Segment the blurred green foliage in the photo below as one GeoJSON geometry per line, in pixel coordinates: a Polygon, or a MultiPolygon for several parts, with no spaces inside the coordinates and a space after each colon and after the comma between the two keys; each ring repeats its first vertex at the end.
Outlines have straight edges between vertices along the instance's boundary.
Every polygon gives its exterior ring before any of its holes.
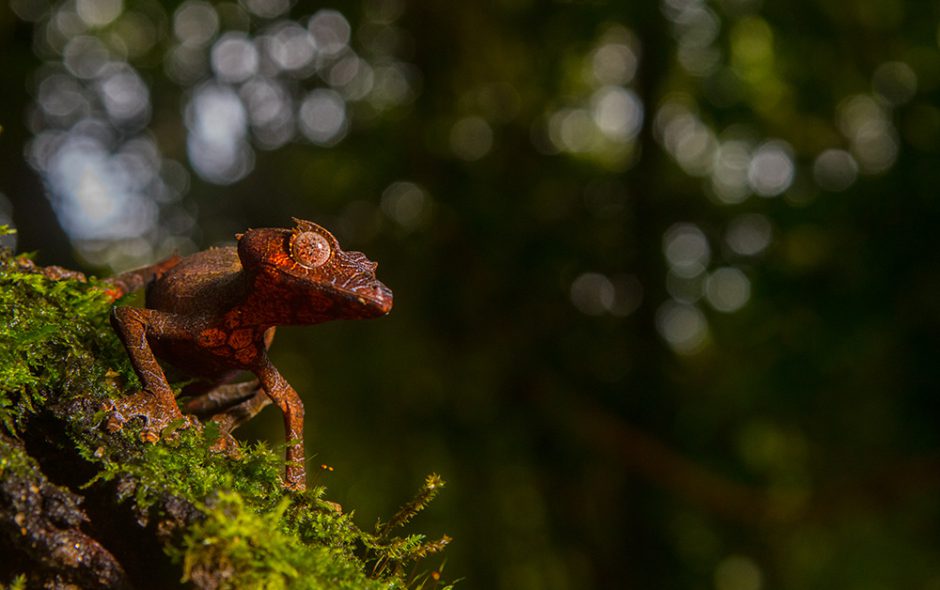
{"type": "MultiPolygon", "coordinates": [[[[427,531],[451,534],[447,570],[467,588],[924,588],[940,587],[936,354],[940,329],[939,199],[940,101],[939,9],[935,3],[892,0],[565,2],[503,0],[489,3],[371,0],[341,9],[353,26],[352,46],[364,56],[410,64],[413,97],[386,108],[350,100],[348,135],[331,148],[295,142],[273,151],[258,149],[251,174],[227,187],[193,179],[183,202],[196,221],[193,243],[206,247],[250,226],[284,226],[291,215],[316,220],[381,264],[378,274],[397,294],[394,312],[382,320],[279,330],[272,352],[276,364],[306,399],[308,455],[334,468],[317,476],[366,522],[388,512],[424,473],[438,470],[451,485],[429,510],[427,531]]],[[[33,170],[24,163],[40,61],[33,52],[33,25],[0,11],[3,78],[0,188],[9,199],[21,249],[38,250],[43,263],[77,264],[33,170]]],[[[150,131],[164,154],[185,162],[184,89],[167,79],[159,56],[138,60],[154,105],[150,131]]],[[[279,440],[279,417],[265,412],[251,435],[279,440]]],[[[297,4],[291,15],[307,14],[320,7],[297,4]]]]}

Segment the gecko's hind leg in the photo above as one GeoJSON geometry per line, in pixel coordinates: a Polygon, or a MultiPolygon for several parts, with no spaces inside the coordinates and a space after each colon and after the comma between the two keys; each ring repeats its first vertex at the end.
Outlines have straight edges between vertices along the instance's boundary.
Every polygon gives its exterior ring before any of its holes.
{"type": "MultiPolygon", "coordinates": [[[[248,381],[233,383],[223,383],[194,395],[183,404],[183,411],[188,414],[192,414],[202,418],[210,417],[227,410],[249,399],[259,391],[259,383],[256,378],[248,381]]],[[[187,387],[182,391],[186,395],[199,388],[187,387]]]]}
{"type": "Polygon", "coordinates": [[[184,394],[194,391],[201,392],[183,404],[183,412],[216,423],[219,428],[219,438],[210,448],[217,452],[225,452],[232,455],[238,455],[238,443],[231,434],[237,428],[252,418],[271,402],[256,378],[248,381],[233,383],[223,383],[205,391],[205,383],[193,384],[184,389],[184,394]]]}
{"type": "Polygon", "coordinates": [[[253,396],[231,407],[224,412],[217,414],[212,417],[212,421],[219,423],[224,432],[230,432],[250,420],[263,409],[272,403],[271,400],[264,390],[259,388],[253,396]]]}
{"type": "MultiPolygon", "coordinates": [[[[218,425],[220,437],[212,446],[212,450],[219,452],[226,452],[232,455],[238,455],[238,444],[231,433],[237,428],[250,420],[272,402],[263,389],[258,386],[257,381],[246,383],[255,386],[248,395],[227,406],[224,410],[212,415],[210,421],[218,425]]],[[[244,386],[240,389],[246,390],[245,384],[232,384],[244,386]]]]}
{"type": "Polygon", "coordinates": [[[134,292],[144,287],[152,281],[157,279],[180,262],[181,257],[175,254],[164,260],[149,266],[125,272],[116,276],[107,278],[102,281],[111,287],[111,297],[115,300],[126,294],[134,292]]]}

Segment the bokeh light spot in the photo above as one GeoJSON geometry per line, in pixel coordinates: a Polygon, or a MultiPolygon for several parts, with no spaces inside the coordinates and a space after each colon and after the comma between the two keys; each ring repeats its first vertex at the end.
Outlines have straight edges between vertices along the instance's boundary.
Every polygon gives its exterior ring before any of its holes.
{"type": "Polygon", "coordinates": [[[82,86],[74,77],[62,74],[54,74],[43,79],[39,85],[37,100],[41,109],[48,116],[67,126],[78,117],[88,114],[90,105],[82,86]]]}
{"type": "Polygon", "coordinates": [[[187,144],[189,158],[195,170],[203,179],[219,184],[229,184],[241,179],[253,168],[253,153],[245,141],[247,130],[247,116],[242,101],[230,87],[207,84],[197,89],[187,108],[186,116],[189,133],[187,144]]]}
{"type": "Polygon", "coordinates": [[[843,100],[837,108],[837,125],[850,142],[851,152],[858,164],[860,172],[875,174],[885,171],[892,166],[897,157],[899,148],[896,131],[884,106],[873,98],[866,95],[856,95],[843,100]]]}
{"type": "Polygon", "coordinates": [[[874,92],[891,104],[900,105],[910,101],[917,92],[917,76],[913,69],[907,64],[903,62],[888,62],[879,66],[875,71],[872,78],[872,85],[874,92]]]}
{"type": "Polygon", "coordinates": [[[157,41],[158,33],[157,26],[151,18],[144,14],[137,12],[126,12],[112,27],[110,33],[110,39],[119,40],[125,46],[128,57],[133,58],[139,58],[143,56],[153,48],[157,41]]]}
{"type": "Polygon", "coordinates": [[[218,32],[219,24],[219,17],[214,7],[208,2],[191,0],[182,4],[174,13],[173,28],[174,34],[182,43],[192,46],[201,46],[209,42],[218,32]]]}
{"type": "Polygon", "coordinates": [[[711,253],[708,241],[703,232],[696,225],[685,223],[672,225],[664,234],[663,241],[663,253],[673,272],[680,277],[693,277],[704,272],[710,260],[711,253]]]}
{"type": "Polygon", "coordinates": [[[786,191],[794,181],[795,169],[791,148],[785,143],[778,140],[771,140],[759,146],[752,156],[748,169],[748,180],[751,187],[756,194],[765,197],[771,197],[779,195],[786,191]]]}
{"type": "Polygon", "coordinates": [[[134,177],[113,159],[102,144],[89,137],[73,136],[66,139],[54,152],[48,162],[45,178],[48,183],[53,205],[64,228],[73,238],[81,240],[97,239],[102,240],[127,238],[140,235],[149,230],[155,221],[155,208],[152,202],[134,188],[134,177]]]}
{"type": "Polygon", "coordinates": [[[202,48],[185,45],[179,45],[168,52],[165,57],[165,69],[169,78],[178,84],[185,86],[189,86],[206,77],[209,70],[208,57],[202,48]]]}
{"type": "Polygon", "coordinates": [[[596,316],[611,310],[615,301],[615,287],[609,278],[602,274],[594,272],[588,272],[580,275],[572,283],[570,289],[570,298],[574,306],[584,314],[596,316]]]}
{"type": "Polygon", "coordinates": [[[815,181],[820,188],[834,192],[842,191],[848,188],[855,182],[858,172],[858,166],[851,154],[846,151],[838,149],[829,149],[821,153],[815,160],[813,164],[813,175],[815,181]]]}
{"type": "Polygon", "coordinates": [[[110,61],[110,53],[103,43],[96,37],[90,36],[76,36],[66,44],[63,54],[63,62],[68,70],[77,78],[90,79],[98,76],[110,61]]]}
{"type": "Polygon", "coordinates": [[[380,203],[381,209],[387,216],[406,229],[413,229],[420,223],[427,207],[428,199],[426,192],[417,184],[406,181],[398,181],[390,184],[383,192],[380,203]]]}
{"type": "Polygon", "coordinates": [[[609,32],[604,36],[606,41],[596,48],[591,55],[590,59],[592,76],[602,85],[623,85],[628,83],[634,78],[638,64],[637,56],[627,41],[630,37],[629,32],[618,26],[615,30],[609,32]]]}
{"type": "Polygon", "coordinates": [[[722,267],[710,273],[705,283],[705,296],[710,305],[718,311],[728,313],[736,311],[743,307],[750,298],[750,282],[746,276],[741,270],[731,267],[722,267]]]}
{"type": "Polygon", "coordinates": [[[751,162],[750,146],[745,142],[738,140],[730,140],[721,143],[715,152],[711,180],[711,187],[716,197],[722,202],[728,204],[734,204],[742,202],[750,195],[750,187],[748,181],[748,174],[751,162]]]}
{"type": "Polygon", "coordinates": [[[242,5],[250,12],[262,18],[274,18],[283,14],[289,10],[291,4],[291,0],[239,0],[242,5]]]}
{"type": "Polygon", "coordinates": [[[657,330],[674,351],[680,354],[693,354],[701,349],[705,343],[708,333],[708,325],[704,314],[695,306],[668,300],[657,309],[656,320],[657,330]]]}
{"type": "Polygon", "coordinates": [[[304,28],[293,22],[285,22],[274,26],[263,38],[263,45],[272,62],[282,70],[292,71],[308,66],[315,56],[316,48],[313,36],[304,28]]]}
{"type": "Polygon", "coordinates": [[[772,234],[772,226],[767,217],[761,214],[750,213],[740,215],[732,219],[729,223],[725,238],[726,242],[734,253],[744,256],[753,256],[759,254],[767,248],[771,240],[772,234]]]}
{"type": "Polygon", "coordinates": [[[679,47],[677,53],[680,64],[690,73],[696,76],[705,76],[714,72],[720,62],[721,54],[719,50],[712,46],[720,30],[720,21],[713,11],[697,2],[687,2],[676,5],[672,18],[679,47]]]}
{"type": "Polygon", "coordinates": [[[10,6],[16,16],[25,21],[30,22],[35,22],[41,20],[48,12],[50,7],[48,0],[10,0],[10,6]]]}
{"type": "Polygon", "coordinates": [[[110,72],[102,76],[99,82],[99,94],[108,116],[117,123],[125,124],[133,121],[136,124],[145,124],[149,118],[150,108],[149,91],[146,85],[134,69],[124,64],[112,67],[110,72]]]}
{"type": "Polygon", "coordinates": [[[382,110],[411,101],[414,97],[415,93],[411,78],[417,75],[415,71],[399,63],[387,63],[389,64],[378,65],[373,68],[373,81],[369,101],[377,109],[382,110]]]}
{"type": "Polygon", "coordinates": [[[372,67],[364,60],[351,52],[341,58],[331,67],[326,75],[328,83],[335,88],[341,89],[342,93],[347,100],[356,101],[363,99],[370,93],[374,85],[374,75],[372,67]]]}
{"type": "Polygon", "coordinates": [[[493,146],[493,134],[492,129],[487,121],[481,117],[472,116],[461,119],[455,123],[451,129],[450,138],[450,146],[456,156],[466,161],[475,161],[485,156],[493,146]]]}
{"type": "Polygon", "coordinates": [[[327,89],[316,89],[309,93],[304,99],[300,107],[299,114],[300,129],[307,138],[314,144],[324,146],[333,145],[345,136],[348,124],[347,119],[345,101],[337,92],[327,89]]]}
{"type": "Polygon", "coordinates": [[[579,153],[588,151],[593,143],[597,130],[593,119],[587,110],[578,108],[563,109],[553,114],[549,121],[548,128],[549,139],[558,150],[574,153],[579,153]]]}
{"type": "Polygon", "coordinates": [[[686,104],[690,99],[684,95],[679,95],[663,101],[656,113],[655,126],[657,138],[687,174],[695,176],[703,176],[710,173],[714,164],[714,158],[718,145],[714,132],[698,118],[686,104]]]}
{"type": "Polygon", "coordinates": [[[328,56],[336,56],[346,49],[350,40],[351,28],[346,18],[338,10],[324,9],[315,13],[311,18],[308,24],[308,28],[314,39],[317,47],[322,53],[328,56]]]}
{"type": "Polygon", "coordinates": [[[258,52],[254,44],[245,34],[238,32],[231,32],[224,35],[213,45],[210,59],[213,71],[220,80],[230,82],[241,82],[254,75],[258,68],[259,60],[258,52]]]}
{"type": "Polygon", "coordinates": [[[643,122],[643,105],[639,98],[633,91],[615,86],[605,86],[596,91],[592,97],[592,114],[595,124],[602,133],[611,140],[623,143],[634,139],[639,132],[643,122]]]}
{"type": "Polygon", "coordinates": [[[116,19],[120,15],[123,10],[123,0],[76,0],[75,5],[75,9],[79,17],[90,27],[104,27],[116,19]]]}
{"type": "Polygon", "coordinates": [[[295,131],[292,100],[288,92],[281,83],[268,78],[256,77],[243,84],[240,90],[240,94],[246,107],[256,143],[264,149],[274,149],[283,145],[293,138],[295,131]]]}

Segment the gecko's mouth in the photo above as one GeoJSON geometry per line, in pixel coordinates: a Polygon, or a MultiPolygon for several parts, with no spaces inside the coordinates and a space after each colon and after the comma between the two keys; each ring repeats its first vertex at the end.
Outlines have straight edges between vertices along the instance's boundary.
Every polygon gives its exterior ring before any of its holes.
{"type": "Polygon", "coordinates": [[[385,315],[391,310],[393,303],[393,293],[385,284],[373,278],[371,280],[355,287],[352,292],[358,297],[360,303],[375,310],[380,315],[385,315]]]}
{"type": "Polygon", "coordinates": [[[372,272],[356,274],[342,284],[337,286],[344,291],[361,306],[378,316],[387,314],[391,310],[393,303],[393,292],[385,285],[376,279],[372,272]]]}

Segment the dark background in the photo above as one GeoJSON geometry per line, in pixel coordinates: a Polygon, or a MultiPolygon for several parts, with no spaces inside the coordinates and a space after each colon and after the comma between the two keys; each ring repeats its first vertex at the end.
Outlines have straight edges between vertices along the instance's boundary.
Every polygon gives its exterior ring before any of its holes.
{"type": "MultiPolygon", "coordinates": [[[[183,43],[174,26],[193,2],[15,2],[0,9],[0,193],[0,221],[17,227],[17,250],[38,252],[36,260],[103,274],[225,241],[246,227],[289,226],[294,215],[334,229],[342,244],[380,262],[379,277],[395,291],[395,309],[383,320],[280,329],[272,352],[276,364],[307,402],[307,446],[312,476],[364,526],[393,511],[431,471],[442,474],[449,486],[414,526],[430,535],[450,534],[444,575],[464,579],[459,588],[913,588],[940,589],[937,333],[940,328],[940,107],[940,11],[936,3],[891,0],[559,2],[528,0],[453,2],[371,0],[339,5],[298,2],[285,14],[276,0],[218,4],[218,30],[191,52],[207,61],[217,36],[241,30],[262,51],[272,23],[307,22],[322,7],[340,10],[350,25],[349,45],[305,72],[266,71],[283,85],[289,112],[314,88],[331,88],[345,103],[345,131],[324,140],[296,130],[274,150],[254,125],[242,137],[254,160],[237,174],[193,169],[191,101],[205,82],[242,92],[246,81],[216,65],[176,74],[169,55],[183,43]],[[140,136],[159,149],[153,182],[134,191],[155,208],[140,232],[123,231],[131,213],[82,233],[63,205],[78,182],[104,178],[91,195],[104,194],[122,159],[56,181],[53,160],[38,158],[37,137],[77,137],[90,117],[111,130],[95,140],[106,157],[140,136]],[[102,96],[107,70],[89,75],[67,61],[73,37],[100,38],[110,61],[131,69],[146,88],[144,109],[121,111],[102,96]],[[327,75],[327,67],[352,52],[373,66],[372,88],[362,93],[327,75]],[[78,100],[76,108],[56,108],[61,97],[78,100]]],[[[283,435],[277,410],[267,409],[243,434],[278,443],[283,435]]],[[[92,200],[76,215],[96,220],[102,206],[92,200]]]]}

